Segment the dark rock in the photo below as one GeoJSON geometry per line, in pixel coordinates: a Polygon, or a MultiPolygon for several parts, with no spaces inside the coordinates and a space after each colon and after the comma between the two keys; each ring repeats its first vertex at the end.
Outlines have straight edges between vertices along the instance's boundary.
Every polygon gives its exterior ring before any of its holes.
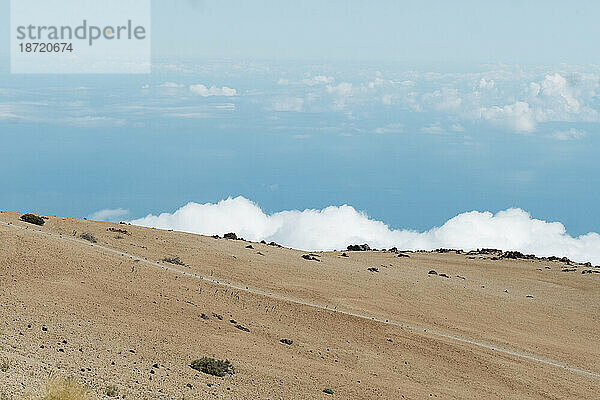
{"type": "Polygon", "coordinates": [[[236,327],[234,328],[236,328],[245,332],[249,332],[251,331],[247,328],[239,324],[238,324],[234,326],[236,327]]]}
{"type": "Polygon", "coordinates": [[[234,233],[230,233],[232,232],[228,233],[227,233],[223,236],[225,239],[236,240],[238,239],[237,235],[234,233]]]}
{"type": "Polygon", "coordinates": [[[200,317],[205,320],[209,320],[209,318],[206,314],[202,313],[200,317]]]}
{"type": "Polygon", "coordinates": [[[402,258],[410,258],[410,256],[406,254],[401,253],[397,255],[397,257],[402,258]]]}
{"type": "Polygon", "coordinates": [[[438,275],[441,277],[447,278],[451,278],[447,275],[448,274],[442,273],[438,275]]]}
{"type": "Polygon", "coordinates": [[[342,253],[341,256],[342,257],[347,257],[345,258],[349,257],[346,253],[342,253]]]}
{"type": "Polygon", "coordinates": [[[427,273],[430,275],[438,275],[438,274],[435,270],[431,270],[427,273]]]}
{"type": "Polygon", "coordinates": [[[302,255],[302,258],[306,260],[315,261],[319,262],[322,261],[312,255],[308,254],[309,255],[302,255]]]}
{"type": "Polygon", "coordinates": [[[246,248],[249,249],[253,249],[255,248],[251,245],[247,245],[246,248]]]}
{"type": "Polygon", "coordinates": [[[291,345],[293,344],[293,340],[289,339],[281,339],[280,342],[287,345],[291,345]]]}
{"type": "Polygon", "coordinates": [[[375,267],[370,267],[372,268],[368,268],[368,271],[373,272],[379,272],[379,269],[375,267]]]}

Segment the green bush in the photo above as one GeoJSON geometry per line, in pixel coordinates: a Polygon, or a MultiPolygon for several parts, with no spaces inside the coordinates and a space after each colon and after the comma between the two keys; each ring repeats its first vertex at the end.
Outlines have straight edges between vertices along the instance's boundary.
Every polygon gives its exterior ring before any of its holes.
{"type": "Polygon", "coordinates": [[[43,218],[33,214],[25,214],[20,217],[22,221],[40,226],[43,226],[45,222],[43,218]]]}
{"type": "Polygon", "coordinates": [[[0,371],[4,373],[5,373],[9,370],[10,366],[10,361],[6,359],[1,359],[0,362],[0,371]]]}
{"type": "Polygon", "coordinates": [[[93,234],[89,233],[85,232],[87,233],[82,233],[80,236],[80,238],[88,241],[92,243],[97,243],[98,241],[93,234]]]}
{"type": "Polygon", "coordinates": [[[329,388],[325,388],[324,390],[323,388],[323,392],[327,394],[332,395],[334,394],[334,391],[333,390],[329,388]]]}
{"type": "Polygon", "coordinates": [[[117,387],[114,385],[109,385],[105,390],[105,394],[109,397],[116,397],[119,395],[119,391],[117,387]]]}
{"type": "Polygon", "coordinates": [[[228,360],[217,360],[212,358],[206,357],[193,361],[189,366],[194,369],[202,372],[207,374],[219,377],[223,377],[227,375],[232,375],[234,372],[234,368],[228,360]]]}

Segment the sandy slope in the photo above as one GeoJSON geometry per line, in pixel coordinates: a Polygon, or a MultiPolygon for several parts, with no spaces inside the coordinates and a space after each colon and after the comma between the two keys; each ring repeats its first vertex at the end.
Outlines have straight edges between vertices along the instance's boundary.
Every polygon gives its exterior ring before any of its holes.
{"type": "Polygon", "coordinates": [[[563,263],[535,261],[493,261],[484,256],[470,258],[463,254],[411,253],[408,259],[389,252],[349,252],[348,259],[337,252],[318,254],[321,262],[302,259],[303,252],[254,243],[222,239],[129,226],[50,217],[43,228],[18,221],[20,214],[0,213],[0,359],[7,358],[12,364],[6,373],[0,372],[0,392],[18,399],[47,379],[49,373],[72,376],[90,385],[100,398],[106,385],[115,384],[127,398],[132,399],[289,399],[514,398],[597,399],[600,393],[600,274],[581,274],[582,266],[571,272],[562,272],[563,263]],[[196,372],[187,366],[192,360],[205,355],[231,359],[238,373],[228,378],[216,378],[196,372]],[[90,232],[100,240],[94,245],[79,238],[81,232],[90,232]],[[166,256],[180,257],[185,267],[161,262],[166,256]],[[107,228],[126,229],[128,234],[111,233],[107,228]],[[322,392],[326,386],[336,391],[333,397],[322,392]],[[291,346],[280,343],[282,337],[294,340],[291,346]],[[427,274],[432,269],[451,278],[427,274]],[[239,324],[251,331],[247,332],[234,327],[239,324]],[[366,270],[377,266],[379,273],[366,270]]]}

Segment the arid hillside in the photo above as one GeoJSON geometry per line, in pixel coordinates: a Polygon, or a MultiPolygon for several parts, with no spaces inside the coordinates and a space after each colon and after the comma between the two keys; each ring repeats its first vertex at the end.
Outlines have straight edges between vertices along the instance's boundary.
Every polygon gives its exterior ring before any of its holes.
{"type": "Polygon", "coordinates": [[[43,227],[19,220],[22,214],[4,212],[0,214],[0,400],[34,397],[51,376],[72,377],[91,389],[90,398],[165,399],[406,399],[599,399],[600,389],[600,268],[562,260],[530,259],[517,254],[494,252],[453,252],[349,251],[310,253],[265,244],[84,220],[45,217],[43,227]],[[204,356],[231,362],[235,374],[218,377],[190,368],[192,362],[204,356]]]}

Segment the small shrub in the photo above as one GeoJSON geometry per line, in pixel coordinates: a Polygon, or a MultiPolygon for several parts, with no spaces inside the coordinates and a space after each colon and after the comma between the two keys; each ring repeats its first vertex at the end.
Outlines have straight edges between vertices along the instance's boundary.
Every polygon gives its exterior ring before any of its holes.
{"type": "Polygon", "coordinates": [[[2,359],[1,361],[0,359],[0,371],[4,373],[5,373],[9,370],[10,366],[10,361],[6,359],[2,359]]]}
{"type": "Polygon", "coordinates": [[[109,385],[105,390],[105,394],[109,397],[116,397],[120,394],[119,393],[118,387],[117,387],[114,385],[109,385]]]}
{"type": "Polygon", "coordinates": [[[323,388],[323,392],[327,394],[332,395],[334,394],[334,391],[333,390],[329,388],[325,388],[324,390],[323,388]]]}
{"type": "Polygon", "coordinates": [[[161,261],[168,263],[177,265],[182,266],[186,266],[186,264],[178,257],[166,257],[161,261]]]}
{"type": "Polygon", "coordinates": [[[193,361],[189,366],[194,369],[213,376],[222,377],[234,374],[234,368],[228,360],[217,360],[212,358],[206,357],[193,361]]]}
{"type": "Polygon", "coordinates": [[[92,243],[97,243],[98,241],[93,234],[89,233],[85,232],[87,233],[82,233],[80,236],[80,238],[88,241],[92,243]]]}
{"type": "Polygon", "coordinates": [[[43,226],[45,222],[43,218],[33,214],[25,214],[20,217],[22,221],[40,226],[43,226]]]}
{"type": "Polygon", "coordinates": [[[52,378],[46,385],[44,389],[44,394],[35,398],[35,400],[85,400],[89,390],[84,386],[80,384],[74,379],[52,378]]]}

